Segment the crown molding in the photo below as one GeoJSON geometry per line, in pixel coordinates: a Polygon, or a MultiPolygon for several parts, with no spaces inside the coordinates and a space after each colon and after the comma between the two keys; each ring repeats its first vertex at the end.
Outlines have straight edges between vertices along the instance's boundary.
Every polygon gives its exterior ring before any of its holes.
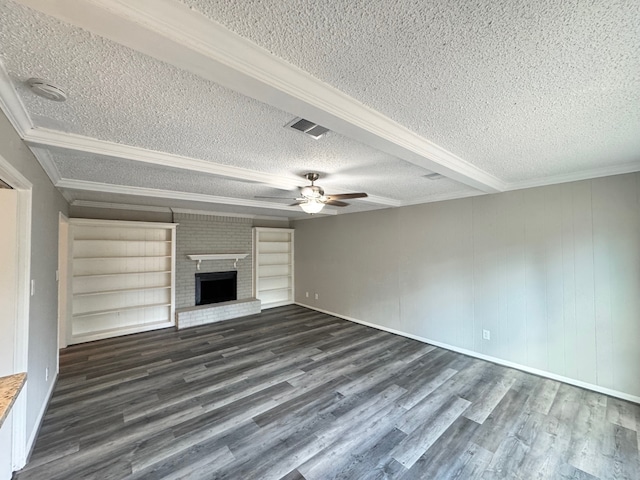
{"type": "Polygon", "coordinates": [[[266,220],[281,221],[288,220],[288,217],[270,216],[262,215],[246,214],[242,214],[230,212],[222,212],[203,210],[193,209],[175,208],[171,208],[171,212],[178,214],[186,214],[197,215],[212,216],[225,217],[240,218],[257,219],[266,220]]]}
{"type": "Polygon", "coordinates": [[[21,100],[5,67],[0,59],[0,107],[7,117],[14,128],[23,139],[26,132],[33,128],[33,125],[25,107],[21,100]]]}
{"type": "Polygon", "coordinates": [[[472,197],[485,195],[487,193],[476,190],[470,190],[472,191],[446,193],[436,194],[424,197],[403,202],[401,206],[408,206],[452,200],[472,197]]]}
{"type": "Polygon", "coordinates": [[[173,211],[168,207],[148,206],[144,205],[128,204],[82,200],[75,200],[70,203],[70,206],[79,207],[96,208],[109,209],[124,210],[143,211],[161,213],[170,213],[173,211]]]}
{"type": "MultiPolygon", "coordinates": [[[[301,186],[301,179],[280,176],[237,167],[230,166],[173,154],[141,148],[43,128],[33,128],[23,133],[23,138],[34,152],[47,173],[55,184],[61,179],[51,155],[43,147],[51,147],[101,155],[134,161],[209,174],[215,176],[240,181],[258,183],[285,190],[294,190],[301,186]]],[[[401,201],[384,197],[372,195],[362,200],[372,203],[390,206],[401,206],[401,201]]],[[[348,193],[338,189],[334,193],[348,193]]]]}
{"type": "Polygon", "coordinates": [[[56,185],[62,178],[56,165],[49,151],[45,149],[34,146],[28,146],[54,185],[56,185]]]}
{"type": "Polygon", "coordinates": [[[619,165],[609,166],[577,172],[538,179],[527,180],[515,182],[506,183],[508,191],[566,183],[586,180],[603,177],[632,173],[640,171],[640,161],[619,165]]]}
{"type": "Polygon", "coordinates": [[[133,211],[142,211],[160,213],[192,214],[199,215],[224,217],[241,218],[255,219],[279,221],[288,221],[289,217],[272,216],[248,214],[244,214],[229,212],[223,212],[204,210],[177,208],[153,206],[148,205],[130,204],[83,200],[75,200],[69,204],[75,207],[124,210],[133,211]]]}
{"type": "Polygon", "coordinates": [[[410,162],[487,193],[493,193],[506,189],[503,182],[432,142],[302,70],[292,65],[184,4],[170,0],[139,0],[135,2],[120,0],[19,0],[20,3],[182,69],[265,103],[314,121],[334,131],[410,162]]]}
{"type": "Polygon", "coordinates": [[[101,140],[94,138],[43,128],[32,128],[24,133],[23,138],[27,144],[33,147],[45,146],[101,155],[157,165],[200,172],[220,177],[269,185],[281,189],[290,190],[296,188],[300,185],[300,180],[207,161],[148,149],[101,140]]]}
{"type": "MultiPolygon", "coordinates": [[[[82,180],[66,179],[61,179],[55,186],[60,189],[88,191],[106,193],[157,198],[198,202],[215,204],[239,206],[286,211],[297,213],[301,211],[296,207],[288,206],[260,201],[226,197],[158,189],[110,184],[82,180]]],[[[319,215],[333,215],[337,214],[337,210],[330,208],[324,208],[319,215]]]]}

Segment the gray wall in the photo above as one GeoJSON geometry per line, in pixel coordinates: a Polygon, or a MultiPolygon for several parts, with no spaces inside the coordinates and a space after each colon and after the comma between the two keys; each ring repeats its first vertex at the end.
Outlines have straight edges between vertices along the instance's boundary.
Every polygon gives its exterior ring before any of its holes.
{"type": "Polygon", "coordinates": [[[0,112],[0,154],[33,184],[32,197],[31,268],[31,278],[36,281],[35,295],[31,298],[29,335],[27,409],[27,435],[31,435],[52,383],[57,362],[57,284],[56,279],[58,244],[58,229],[59,211],[67,215],[68,205],[61,195],[54,187],[38,162],[16,133],[4,114],[0,112]],[[45,382],[45,370],[48,366],[50,374],[49,380],[45,382]]]}
{"type": "Polygon", "coordinates": [[[639,173],[444,202],[295,222],[296,302],[452,346],[637,397],[640,397],[640,188],[639,173]],[[482,340],[482,329],[491,331],[491,340],[482,340]]]}
{"type": "MultiPolygon", "coordinates": [[[[189,214],[175,214],[174,221],[179,224],[176,233],[176,309],[195,306],[195,284],[196,262],[187,258],[187,254],[240,253],[249,253],[247,257],[238,261],[237,265],[238,277],[237,293],[238,299],[251,298],[252,292],[252,219],[244,218],[189,214]]],[[[210,260],[202,262],[200,273],[233,270],[233,260],[210,260]]]]}

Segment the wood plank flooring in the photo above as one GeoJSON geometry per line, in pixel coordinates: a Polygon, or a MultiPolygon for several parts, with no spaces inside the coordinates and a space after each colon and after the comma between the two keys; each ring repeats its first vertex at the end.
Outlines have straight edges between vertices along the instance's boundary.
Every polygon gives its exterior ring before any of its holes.
{"type": "Polygon", "coordinates": [[[308,479],[640,479],[639,443],[640,406],[606,396],[475,359],[296,306],[273,309],[262,314],[182,331],[164,330],[73,346],[62,351],[60,375],[28,466],[13,477],[20,480],[35,479],[308,479]]]}

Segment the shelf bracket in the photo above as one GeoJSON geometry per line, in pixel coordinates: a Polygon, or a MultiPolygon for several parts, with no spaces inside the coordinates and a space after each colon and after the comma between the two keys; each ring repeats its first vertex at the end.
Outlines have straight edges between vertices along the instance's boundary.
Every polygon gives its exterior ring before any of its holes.
{"type": "Polygon", "coordinates": [[[203,260],[199,259],[197,260],[196,269],[199,270],[200,270],[202,261],[203,260]]]}

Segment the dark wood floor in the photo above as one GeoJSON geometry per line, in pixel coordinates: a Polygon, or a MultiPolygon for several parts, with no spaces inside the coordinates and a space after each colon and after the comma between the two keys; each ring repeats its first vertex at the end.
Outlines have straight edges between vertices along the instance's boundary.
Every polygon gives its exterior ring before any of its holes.
{"type": "Polygon", "coordinates": [[[78,345],[62,351],[60,376],[28,466],[15,479],[209,479],[451,479],[640,479],[639,446],[640,406],[475,359],[295,306],[269,310],[265,314],[182,331],[164,330],[78,345]]]}

